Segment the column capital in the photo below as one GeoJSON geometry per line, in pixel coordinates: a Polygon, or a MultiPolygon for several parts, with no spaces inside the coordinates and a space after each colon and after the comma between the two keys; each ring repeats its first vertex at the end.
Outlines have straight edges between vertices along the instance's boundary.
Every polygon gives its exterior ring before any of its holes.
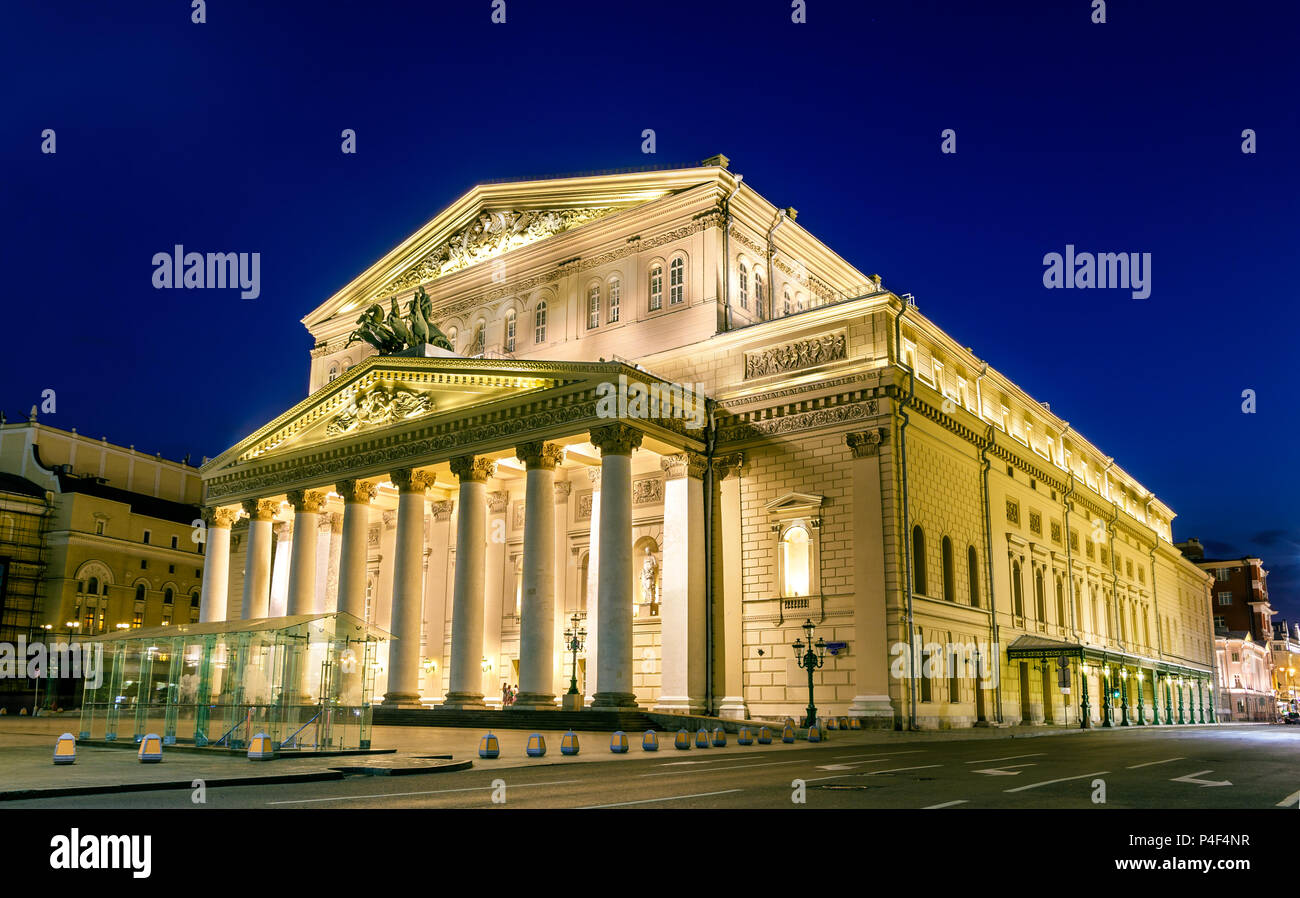
{"type": "Polygon", "coordinates": [[[572,490],[572,482],[565,480],[561,481],[557,481],[553,484],[554,494],[554,501],[557,503],[567,502],[572,490]]]}
{"type": "Polygon", "coordinates": [[[613,423],[592,428],[590,432],[590,442],[599,449],[603,455],[630,455],[633,450],[640,447],[644,435],[641,431],[629,425],[621,423],[613,423]]]}
{"type": "Polygon", "coordinates": [[[663,456],[660,461],[660,465],[666,476],[667,481],[688,477],[699,479],[703,477],[706,465],[704,457],[698,453],[691,451],[687,451],[678,454],[663,456]]]}
{"type": "Polygon", "coordinates": [[[279,503],[269,499],[250,499],[243,502],[242,507],[247,516],[254,521],[272,521],[279,508],[279,503]]]}
{"type": "Polygon", "coordinates": [[[490,492],[486,495],[489,511],[493,514],[500,514],[505,512],[508,504],[509,493],[503,490],[490,492]]]}
{"type": "Polygon", "coordinates": [[[539,469],[552,470],[564,460],[565,450],[563,446],[555,443],[547,443],[539,440],[522,443],[516,448],[516,456],[519,460],[524,461],[528,470],[539,469]]]}
{"type": "Polygon", "coordinates": [[[327,529],[332,533],[342,533],[343,515],[336,512],[322,514],[319,524],[319,529],[323,530],[327,529]]]}
{"type": "Polygon", "coordinates": [[[449,520],[454,508],[454,500],[447,499],[445,500],[437,500],[430,503],[430,510],[434,520],[439,521],[449,520]]]}
{"type": "Polygon", "coordinates": [[[207,527],[228,529],[232,527],[239,515],[239,509],[227,507],[207,507],[203,509],[202,518],[207,527]]]}
{"type": "Polygon", "coordinates": [[[370,481],[355,479],[347,479],[338,482],[335,487],[336,491],[341,495],[346,503],[359,503],[364,504],[373,501],[377,493],[376,485],[370,481]]]}
{"type": "Polygon", "coordinates": [[[882,428],[858,432],[852,432],[845,434],[845,442],[852,452],[854,458],[861,458],[877,456],[879,448],[885,440],[886,431],[882,428]]]}
{"type": "Polygon", "coordinates": [[[591,466],[587,468],[587,473],[593,490],[599,490],[601,485],[601,468],[598,466],[591,466]]]}
{"type": "Polygon", "coordinates": [[[296,513],[312,513],[317,514],[322,511],[327,497],[327,492],[319,490],[292,490],[287,492],[287,499],[296,513]]]}
{"type": "Polygon", "coordinates": [[[292,521],[280,521],[275,523],[274,529],[277,539],[287,539],[292,537],[294,529],[292,521]]]}
{"type": "Polygon", "coordinates": [[[450,465],[451,469],[461,482],[485,482],[495,474],[496,465],[492,460],[470,456],[460,456],[450,459],[450,465]]]}
{"type": "Polygon", "coordinates": [[[746,461],[744,453],[740,451],[714,457],[714,470],[719,480],[724,480],[732,476],[739,476],[746,461]]]}
{"type": "Polygon", "coordinates": [[[423,493],[433,485],[433,478],[431,474],[410,468],[400,468],[390,472],[390,478],[400,493],[423,493]]]}

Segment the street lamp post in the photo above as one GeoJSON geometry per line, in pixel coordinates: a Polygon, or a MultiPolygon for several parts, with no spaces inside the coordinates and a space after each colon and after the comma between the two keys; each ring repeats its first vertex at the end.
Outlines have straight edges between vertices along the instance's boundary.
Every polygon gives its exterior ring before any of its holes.
{"type": "Polygon", "coordinates": [[[1138,725],[1145,725],[1144,708],[1144,698],[1143,694],[1144,688],[1144,674],[1140,669],[1137,674],[1138,684],[1138,725]]]}
{"type": "Polygon", "coordinates": [[[810,619],[806,619],[805,623],[802,627],[806,633],[808,642],[806,648],[802,639],[797,639],[792,645],[798,665],[807,671],[809,696],[805,726],[813,726],[816,720],[816,709],[814,701],[814,671],[822,667],[824,663],[824,654],[825,642],[819,637],[814,644],[813,639],[814,626],[810,619]]]}
{"type": "Polygon", "coordinates": [[[1081,662],[1081,709],[1080,728],[1085,729],[1091,728],[1089,695],[1088,690],[1088,678],[1089,670],[1086,660],[1081,662]]]}
{"type": "Polygon", "coordinates": [[[1103,719],[1102,726],[1105,728],[1113,727],[1111,703],[1113,699],[1111,692],[1110,677],[1110,670],[1108,665],[1103,664],[1100,671],[1101,675],[1103,710],[1103,719]]]}
{"type": "Polygon", "coordinates": [[[1128,714],[1129,707],[1128,702],[1128,673],[1127,668],[1121,668],[1120,672],[1122,684],[1121,687],[1121,697],[1122,701],[1121,708],[1122,713],[1121,726],[1130,726],[1128,714]]]}
{"type": "Polygon", "coordinates": [[[571,683],[568,691],[568,695],[577,695],[579,691],[577,685],[576,673],[577,653],[582,649],[587,631],[579,626],[581,619],[579,615],[575,613],[571,619],[571,628],[565,630],[566,646],[572,654],[571,683]]]}
{"type": "Polygon", "coordinates": [[[1176,681],[1177,685],[1178,701],[1178,724],[1184,724],[1184,707],[1183,684],[1183,679],[1180,675],[1176,681]]]}
{"type": "Polygon", "coordinates": [[[1174,723],[1170,687],[1170,678],[1167,673],[1164,678],[1164,686],[1166,713],[1166,724],[1171,725],[1174,723]]]}

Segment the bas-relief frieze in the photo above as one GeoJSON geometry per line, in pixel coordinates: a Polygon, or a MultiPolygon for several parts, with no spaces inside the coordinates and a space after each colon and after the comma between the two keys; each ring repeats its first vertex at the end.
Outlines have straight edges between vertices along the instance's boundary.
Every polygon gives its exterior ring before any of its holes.
{"type": "Polygon", "coordinates": [[[639,478],[633,481],[632,490],[633,504],[647,504],[662,503],[664,496],[663,480],[658,477],[639,478]]]}
{"type": "Polygon", "coordinates": [[[429,394],[416,392],[398,387],[388,388],[381,383],[364,392],[358,394],[346,408],[329,421],[326,427],[326,435],[338,436],[362,429],[387,425],[424,416],[436,411],[436,403],[429,394]]]}
{"type": "Polygon", "coordinates": [[[847,358],[847,341],[844,332],[803,339],[757,351],[745,353],[745,378],[747,379],[815,366],[847,358]]]}

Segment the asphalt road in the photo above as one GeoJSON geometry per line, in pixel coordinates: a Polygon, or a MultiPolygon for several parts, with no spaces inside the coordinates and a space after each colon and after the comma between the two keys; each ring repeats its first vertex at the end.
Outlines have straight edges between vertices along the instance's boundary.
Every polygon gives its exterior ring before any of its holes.
{"type": "MultiPolygon", "coordinates": [[[[319,809],[344,808],[913,808],[1121,808],[1192,809],[1295,808],[1300,789],[1300,727],[1256,726],[1189,729],[1141,729],[1009,739],[915,739],[888,745],[852,745],[843,739],[817,746],[775,746],[713,756],[708,750],[675,751],[670,747],[650,756],[637,754],[607,761],[575,763],[556,755],[510,768],[394,777],[350,777],[341,781],[281,784],[271,787],[226,787],[207,790],[207,808],[319,809]]],[[[190,790],[5,802],[0,811],[28,808],[193,808],[190,790]]]]}

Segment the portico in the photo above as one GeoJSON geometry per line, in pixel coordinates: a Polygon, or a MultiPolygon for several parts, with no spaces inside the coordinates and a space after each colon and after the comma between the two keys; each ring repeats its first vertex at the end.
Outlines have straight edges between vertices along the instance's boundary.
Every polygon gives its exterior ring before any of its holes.
{"type": "Polygon", "coordinates": [[[274,525],[293,521],[287,576],[289,614],[311,613],[326,585],[317,575],[321,515],[341,514],[334,606],[322,610],[346,612],[393,632],[386,664],[376,661],[375,692],[387,706],[459,709],[493,706],[504,682],[517,687],[515,708],[554,708],[566,682],[557,615],[584,603],[557,601],[557,593],[569,592],[569,572],[556,570],[576,545],[590,545],[594,590],[583,607],[591,634],[584,660],[593,707],[614,708],[654,703],[664,708],[699,711],[704,705],[704,448],[679,417],[606,418],[597,404],[602,387],[623,377],[654,386],[654,377],[619,363],[544,363],[450,357],[374,356],[205,466],[206,503],[213,522],[228,522],[246,543],[241,553],[213,553],[202,613],[217,619],[252,619],[269,615],[274,525]],[[658,501],[660,575],[649,604],[637,579],[642,559],[634,558],[647,494],[658,501]],[[656,624],[663,679],[647,689],[645,654],[637,654],[634,627],[656,624]],[[452,591],[437,626],[430,626],[431,570],[439,559],[452,591]],[[515,609],[505,582],[507,543],[519,557],[515,609]],[[569,486],[599,484],[600,506],[586,490],[569,516],[569,486]],[[231,581],[242,579],[243,601],[231,604],[226,594],[231,581]],[[395,517],[395,533],[386,546],[381,519],[395,517]],[[243,573],[215,570],[221,562],[243,565],[243,573]],[[446,678],[424,676],[445,666],[446,678]]]}

